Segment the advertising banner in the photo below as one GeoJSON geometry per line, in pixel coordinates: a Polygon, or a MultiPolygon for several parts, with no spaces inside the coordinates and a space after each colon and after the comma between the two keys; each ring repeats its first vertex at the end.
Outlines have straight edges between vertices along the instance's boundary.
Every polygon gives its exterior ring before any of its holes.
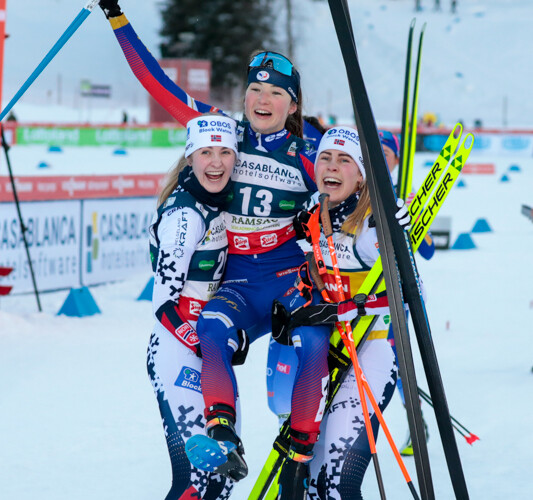
{"type": "MultiPolygon", "coordinates": [[[[58,201],[53,203],[47,202],[35,202],[21,204],[21,210],[25,226],[27,227],[26,236],[39,291],[67,288],[79,285],[80,273],[80,219],[81,201],[58,201]]],[[[13,285],[12,294],[33,291],[33,286],[15,203],[0,203],[0,267],[13,267],[13,272],[2,280],[2,285],[13,285]]]]}
{"type": "MultiPolygon", "coordinates": [[[[16,177],[15,182],[19,201],[67,200],[72,199],[111,198],[155,196],[161,188],[161,184],[165,178],[165,174],[124,174],[126,175],[90,176],[34,176],[16,177]]],[[[0,176],[0,202],[10,202],[14,200],[12,187],[9,176],[0,176]]]]}
{"type": "Polygon", "coordinates": [[[177,126],[169,128],[127,127],[100,127],[38,126],[29,126],[19,125],[16,130],[16,144],[22,145],[87,146],[110,146],[133,147],[184,147],[186,140],[186,129],[177,126]]]}
{"type": "Polygon", "coordinates": [[[156,198],[137,198],[135,199],[107,200],[88,200],[83,202],[82,221],[81,257],[82,265],[82,284],[89,285],[124,279],[136,272],[151,271],[149,252],[149,240],[148,231],[151,220],[156,208],[156,198]]]}

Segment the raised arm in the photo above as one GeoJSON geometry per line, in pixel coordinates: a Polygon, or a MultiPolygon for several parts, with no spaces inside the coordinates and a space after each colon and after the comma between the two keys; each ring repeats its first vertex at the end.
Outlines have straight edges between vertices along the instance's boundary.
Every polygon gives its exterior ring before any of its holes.
{"type": "Polygon", "coordinates": [[[183,126],[191,119],[206,112],[220,112],[218,109],[193,98],[167,76],[155,58],[141,41],[128,20],[119,7],[117,0],[100,0],[99,4],[108,19],[114,31],[116,37],[123,51],[127,61],[135,76],[153,98],[183,126]]]}

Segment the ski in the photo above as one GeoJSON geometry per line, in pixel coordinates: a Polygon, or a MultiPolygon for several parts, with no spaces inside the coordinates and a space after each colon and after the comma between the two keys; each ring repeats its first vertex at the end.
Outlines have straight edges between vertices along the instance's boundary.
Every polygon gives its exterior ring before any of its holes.
{"type": "MultiPolygon", "coordinates": [[[[456,172],[460,172],[466,161],[473,144],[469,148],[465,147],[467,137],[453,157],[461,138],[462,126],[458,123],[452,131],[415,197],[419,201],[417,205],[412,211],[411,215],[414,219],[424,214],[423,208],[427,206],[433,206],[431,195],[440,191],[438,185],[435,189],[435,184],[449,168],[450,163],[455,162],[453,167],[456,172]]],[[[275,479],[286,455],[290,442],[289,425],[289,418],[282,426],[271,451],[261,471],[248,500],[261,500],[271,498],[266,491],[275,491],[275,479]]],[[[326,413],[351,366],[351,362],[339,332],[336,328],[331,334],[328,361],[330,368],[330,389],[325,409],[326,413]]],[[[352,323],[354,343],[359,351],[377,320],[376,316],[369,315],[358,318],[357,323],[352,323]]],[[[374,294],[382,283],[383,271],[380,258],[378,259],[361,285],[357,293],[374,294]]],[[[414,252],[418,248],[446,197],[457,178],[456,176],[446,183],[446,189],[444,197],[440,202],[429,223],[422,226],[424,233],[413,245],[414,252]]]]}
{"type": "Polygon", "coordinates": [[[407,166],[408,148],[408,141],[409,117],[408,115],[409,103],[411,68],[412,52],[412,44],[416,18],[414,18],[411,23],[409,30],[407,48],[405,71],[404,86],[402,110],[402,116],[401,139],[399,155],[398,176],[398,181],[396,189],[396,193],[398,197],[401,197],[401,179],[404,177],[407,166]]]}
{"type": "Polygon", "coordinates": [[[406,400],[406,407],[415,456],[415,462],[421,495],[424,500],[435,498],[421,412],[418,397],[416,377],[404,310],[404,295],[410,310],[428,384],[434,403],[437,422],[453,487],[457,497],[463,499],[469,498],[441,378],[424,303],[421,296],[420,283],[416,270],[415,260],[405,233],[395,221],[396,201],[383,155],[376,126],[358,59],[346,2],[342,0],[329,0],[329,3],[347,72],[364,159],[368,167],[368,183],[371,195],[372,211],[377,224],[378,238],[392,321],[406,400]]]}
{"type": "Polygon", "coordinates": [[[406,200],[411,191],[412,187],[413,164],[416,146],[419,90],[421,62],[423,39],[426,25],[425,22],[420,33],[417,58],[417,63],[415,71],[415,76],[412,103],[412,107],[410,119],[410,123],[409,138],[406,137],[407,143],[407,156],[404,174],[401,178],[399,176],[399,185],[401,182],[400,198],[406,200]]]}

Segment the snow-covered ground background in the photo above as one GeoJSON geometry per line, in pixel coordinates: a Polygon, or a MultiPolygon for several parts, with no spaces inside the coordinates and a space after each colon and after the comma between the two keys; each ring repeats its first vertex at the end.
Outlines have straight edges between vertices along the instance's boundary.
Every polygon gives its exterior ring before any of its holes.
{"type": "MultiPolygon", "coordinates": [[[[125,282],[91,288],[102,314],[82,319],[55,316],[68,292],[41,295],[44,312],[38,315],[32,295],[1,298],[0,304],[0,499],[79,500],[110,499],[150,500],[163,498],[170,483],[170,468],[155,398],[144,369],[146,348],[152,322],[150,303],[136,300],[150,276],[149,270],[125,282]]],[[[429,263],[419,259],[419,266],[429,292],[428,310],[436,348],[452,414],[482,439],[470,447],[460,436],[456,436],[472,500],[531,499],[532,482],[530,473],[533,443],[531,430],[533,345],[532,341],[533,303],[531,252],[533,245],[533,224],[519,213],[521,202],[532,202],[533,160],[498,159],[496,176],[464,175],[467,188],[454,188],[442,211],[453,219],[453,241],[459,232],[469,232],[477,218],[485,217],[493,229],[492,233],[472,235],[478,249],[439,251],[429,263]],[[523,171],[510,173],[510,182],[498,181],[511,164],[518,164],[523,171]]],[[[267,409],[265,371],[268,344],[264,338],[252,346],[247,364],[237,370],[243,405],[243,436],[251,475],[235,489],[235,499],[246,499],[276,433],[276,419],[267,409]]],[[[450,500],[453,496],[432,410],[423,405],[430,432],[429,449],[437,498],[450,500]]],[[[377,443],[386,485],[392,499],[411,499],[383,436],[377,443]]],[[[398,396],[394,397],[385,414],[398,445],[403,441],[408,424],[398,396]]],[[[365,499],[379,498],[372,469],[365,478],[365,499]]],[[[431,155],[419,155],[416,182],[426,170],[421,166],[431,155]]],[[[412,458],[405,459],[412,475],[416,477],[412,458]]],[[[419,364],[419,386],[427,387],[419,364]]]]}
{"type": "MultiPolygon", "coordinates": [[[[170,466],[156,402],[145,369],[145,354],[152,321],[150,303],[135,300],[150,277],[149,269],[125,282],[91,288],[102,314],[82,319],[55,316],[68,292],[42,294],[43,313],[38,314],[32,295],[0,298],[0,498],[10,500],[116,500],[155,500],[164,498],[170,484],[170,466]]],[[[470,231],[477,218],[486,218],[494,231],[472,236],[478,249],[441,251],[429,262],[417,260],[430,296],[427,306],[451,413],[482,439],[471,447],[458,435],[457,439],[471,498],[489,500],[533,498],[531,416],[533,408],[532,341],[533,307],[533,224],[519,213],[521,203],[533,204],[533,158],[485,158],[476,156],[474,161],[496,163],[496,175],[465,175],[466,188],[454,188],[442,211],[452,217],[452,242],[459,233],[470,231]],[[507,172],[511,163],[521,166],[521,172],[507,172]],[[510,175],[510,182],[499,182],[503,173],[510,175]]],[[[527,0],[459,0],[459,16],[452,17],[444,0],[442,13],[432,13],[430,0],[425,0],[426,10],[417,22],[428,19],[420,111],[437,111],[448,124],[461,117],[469,123],[476,118],[501,126],[501,92],[509,93],[509,126],[532,126],[533,104],[530,94],[533,7],[527,0]],[[454,62],[451,70],[442,61],[454,62]]],[[[413,11],[406,9],[411,0],[350,1],[367,85],[378,120],[398,124],[405,38],[413,11]]],[[[276,434],[276,419],[267,409],[265,371],[268,342],[264,338],[252,346],[247,364],[237,369],[243,408],[243,436],[251,475],[235,488],[234,499],[246,499],[276,434]]],[[[342,114],[349,100],[337,109],[332,102],[347,95],[335,40],[323,43],[308,41],[309,59],[298,53],[311,110],[342,114]],[[326,109],[327,94],[315,86],[321,65],[327,63],[332,86],[331,109],[326,109]]],[[[125,96],[137,83],[131,78],[100,11],[94,13],[47,73],[78,69],[69,50],[85,62],[91,57],[110,75],[121,75],[125,96]]],[[[16,42],[15,21],[24,22],[39,33],[38,48],[49,47],[78,11],[64,0],[8,0],[8,44],[16,42]]],[[[97,150],[65,148],[64,156],[72,166],[57,158],[46,175],[99,173],[142,172],[149,151],[131,151],[127,158],[112,157],[110,147],[97,150]]],[[[58,108],[55,96],[36,86],[15,110],[23,121],[78,121],[81,110],[70,103],[58,108]]],[[[452,499],[453,494],[431,408],[423,406],[430,432],[429,450],[437,499],[452,499]]],[[[388,496],[397,500],[411,498],[382,434],[377,445],[388,496]]],[[[45,147],[12,148],[12,162],[16,175],[38,175],[37,164],[47,153],[45,147]]],[[[155,40],[154,7],[151,2],[144,17],[141,1],[123,0],[124,8],[142,36],[155,40]]],[[[108,108],[91,110],[93,121],[118,121],[124,106],[142,122],[144,91],[138,89],[137,101],[110,103],[108,108]]],[[[35,45],[16,62],[22,75],[13,83],[6,65],[4,91],[5,102],[42,57],[35,45]]],[[[403,442],[408,423],[396,394],[385,414],[397,443],[403,442]]],[[[326,5],[312,3],[320,15],[304,14],[318,24],[299,34],[311,38],[317,32],[334,37],[326,5]]],[[[177,152],[156,151],[148,172],[168,170],[177,152]]],[[[374,472],[369,469],[363,489],[367,499],[379,499],[374,472]]],[[[428,171],[421,166],[433,155],[418,154],[416,159],[415,184],[428,171]]],[[[419,386],[427,388],[417,357],[419,386]]],[[[405,459],[416,483],[413,459],[405,459]]],[[[13,62],[6,44],[6,64],[13,62]]]]}

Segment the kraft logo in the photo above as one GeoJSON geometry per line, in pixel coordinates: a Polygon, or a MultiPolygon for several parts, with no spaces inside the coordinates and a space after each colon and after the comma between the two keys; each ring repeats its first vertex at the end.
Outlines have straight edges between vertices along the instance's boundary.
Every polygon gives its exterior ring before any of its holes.
{"type": "Polygon", "coordinates": [[[198,122],[198,126],[201,127],[207,127],[209,124],[207,120],[201,120],[199,121],[198,122]]]}
{"type": "Polygon", "coordinates": [[[201,389],[200,372],[190,367],[184,366],[180,372],[174,384],[176,386],[181,387],[201,393],[201,389]]]}
{"type": "Polygon", "coordinates": [[[270,76],[269,72],[265,71],[259,71],[256,76],[259,81],[265,81],[269,79],[270,77],[270,76]]]}
{"type": "Polygon", "coordinates": [[[288,375],[289,373],[290,375],[291,367],[291,366],[280,362],[278,362],[276,369],[277,371],[288,375]]]}

